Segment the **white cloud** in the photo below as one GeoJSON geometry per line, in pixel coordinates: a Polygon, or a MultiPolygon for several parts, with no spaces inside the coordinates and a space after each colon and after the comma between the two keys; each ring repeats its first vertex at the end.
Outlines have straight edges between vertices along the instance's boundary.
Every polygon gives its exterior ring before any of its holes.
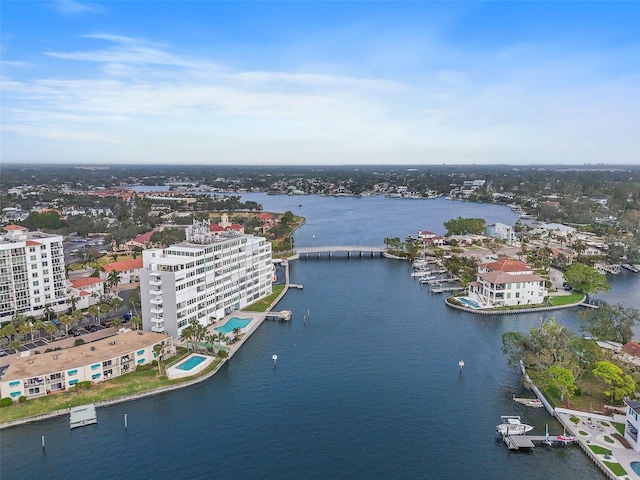
{"type": "Polygon", "coordinates": [[[12,160],[33,160],[37,147],[24,148],[24,138],[40,138],[38,145],[47,145],[38,153],[47,159],[64,156],[66,160],[125,161],[165,161],[247,163],[320,163],[529,162],[588,162],[637,163],[640,150],[636,136],[639,118],[637,105],[626,100],[637,97],[637,77],[619,78],[616,82],[591,81],[590,73],[599,71],[597,64],[559,64],[558,59],[530,54],[530,62],[512,60],[524,47],[464,61],[459,54],[456,66],[427,70],[399,79],[348,74],[348,68],[312,71],[239,70],[223,65],[215,59],[182,56],[171,52],[167,46],[123,36],[96,33],[86,38],[108,42],[106,49],[46,52],[48,57],[62,61],[61,75],[30,79],[3,78],[3,156],[12,160]],[[556,80],[566,75],[586,78],[571,83],[571,88],[556,80]],[[75,73],[74,64],[82,65],[82,73],[75,73]],[[90,153],[86,149],[87,141],[93,143],[90,153]],[[613,157],[611,145],[617,145],[613,157]]]}
{"type": "Polygon", "coordinates": [[[93,3],[84,2],[80,2],[72,0],[56,0],[48,4],[49,7],[61,15],[67,17],[73,17],[86,14],[99,14],[104,13],[105,9],[101,6],[93,3]]]}

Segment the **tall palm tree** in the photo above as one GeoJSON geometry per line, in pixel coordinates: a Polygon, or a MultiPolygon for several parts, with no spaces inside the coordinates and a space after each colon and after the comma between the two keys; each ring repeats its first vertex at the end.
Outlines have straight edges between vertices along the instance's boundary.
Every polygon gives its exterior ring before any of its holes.
{"type": "Polygon", "coordinates": [[[33,337],[32,330],[32,326],[29,322],[25,322],[21,324],[18,328],[18,333],[23,340],[26,340],[27,335],[31,334],[31,337],[33,337]]]}
{"type": "Polygon", "coordinates": [[[45,332],[50,335],[50,340],[53,340],[53,334],[57,331],[57,327],[52,323],[50,322],[46,324],[44,328],[45,332]]]}
{"type": "Polygon", "coordinates": [[[159,343],[153,346],[153,350],[156,356],[158,362],[159,372],[158,370],[160,376],[162,374],[161,363],[162,357],[163,345],[159,343]]]}
{"type": "Polygon", "coordinates": [[[54,312],[53,311],[50,304],[45,304],[43,309],[44,313],[44,318],[48,321],[50,321],[52,318],[54,312]]]}
{"type": "Polygon", "coordinates": [[[6,323],[2,328],[2,335],[6,337],[9,341],[10,343],[13,339],[14,334],[15,335],[17,331],[15,325],[14,325],[10,323],[6,323]]]}
{"type": "Polygon", "coordinates": [[[137,329],[141,329],[142,322],[142,318],[139,316],[135,315],[131,317],[130,322],[134,325],[134,329],[139,330],[137,329]]]}
{"type": "Polygon", "coordinates": [[[76,310],[77,304],[80,298],[74,295],[71,295],[66,301],[67,304],[70,305],[71,309],[71,312],[74,312],[76,310]]]}
{"type": "Polygon", "coordinates": [[[115,287],[116,294],[118,294],[118,286],[120,282],[119,272],[112,270],[108,275],[106,281],[107,286],[111,289],[115,287]]]}
{"type": "Polygon", "coordinates": [[[34,328],[38,335],[38,338],[40,338],[41,334],[41,332],[45,327],[44,321],[41,319],[37,319],[34,323],[34,328]]]}
{"type": "Polygon", "coordinates": [[[69,327],[75,324],[75,320],[74,319],[71,315],[63,314],[58,317],[58,321],[65,327],[65,332],[68,336],[68,333],[69,327]]]}

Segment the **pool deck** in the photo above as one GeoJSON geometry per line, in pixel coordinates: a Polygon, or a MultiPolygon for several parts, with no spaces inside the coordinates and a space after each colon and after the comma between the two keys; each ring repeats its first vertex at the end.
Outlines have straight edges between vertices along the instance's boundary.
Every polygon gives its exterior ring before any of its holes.
{"type": "Polygon", "coordinates": [[[608,478],[618,480],[640,480],[640,475],[636,474],[629,464],[634,461],[640,461],[640,455],[633,450],[622,445],[612,434],[619,433],[613,425],[613,421],[624,423],[624,415],[616,415],[612,417],[596,414],[557,408],[555,410],[556,416],[560,422],[566,429],[567,433],[575,437],[578,445],[595,463],[608,478]],[[618,463],[626,470],[626,475],[616,476],[603,462],[618,463]],[[612,452],[607,459],[604,454],[596,454],[590,449],[589,445],[601,447],[612,452]],[[570,418],[574,418],[579,421],[575,424],[570,418]]]}

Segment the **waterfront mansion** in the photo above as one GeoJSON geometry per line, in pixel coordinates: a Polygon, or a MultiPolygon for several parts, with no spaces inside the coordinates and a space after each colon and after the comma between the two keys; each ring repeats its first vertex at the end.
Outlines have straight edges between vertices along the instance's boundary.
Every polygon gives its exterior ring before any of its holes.
{"type": "Polygon", "coordinates": [[[479,264],[475,281],[469,284],[469,297],[484,307],[512,306],[517,305],[540,305],[548,294],[544,278],[534,273],[529,265],[522,261],[501,257],[493,262],[479,264]]]}
{"type": "Polygon", "coordinates": [[[93,384],[134,371],[138,365],[150,364],[152,360],[176,354],[173,339],[169,336],[157,333],[129,330],[106,338],[82,345],[38,354],[21,355],[13,360],[0,381],[0,398],[11,398],[16,402],[21,396],[30,399],[61,392],[67,391],[82,382],[89,382],[93,384]]]}
{"type": "Polygon", "coordinates": [[[270,243],[264,238],[232,231],[212,231],[209,220],[192,224],[186,230],[186,241],[163,249],[152,249],[143,251],[143,267],[140,272],[140,282],[143,328],[154,332],[165,333],[179,339],[184,328],[194,321],[206,326],[219,320],[232,311],[241,309],[271,294],[272,290],[273,267],[270,243]]]}

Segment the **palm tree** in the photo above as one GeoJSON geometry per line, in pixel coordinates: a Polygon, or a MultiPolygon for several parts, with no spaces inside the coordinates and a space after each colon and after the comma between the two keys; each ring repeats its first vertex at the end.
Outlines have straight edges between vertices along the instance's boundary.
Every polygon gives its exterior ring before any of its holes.
{"type": "Polygon", "coordinates": [[[95,324],[96,319],[99,315],[100,311],[99,307],[96,305],[92,305],[87,309],[87,313],[93,317],[95,324]]]}
{"type": "Polygon", "coordinates": [[[111,289],[115,286],[116,295],[118,292],[118,286],[120,282],[119,272],[112,270],[108,275],[106,281],[107,286],[111,289]]]}
{"type": "Polygon", "coordinates": [[[45,325],[42,319],[37,319],[34,323],[34,328],[37,332],[39,337],[41,336],[41,332],[45,327],[45,325]]]}
{"type": "Polygon", "coordinates": [[[74,295],[71,295],[66,301],[67,304],[71,306],[71,312],[75,311],[76,309],[77,304],[80,298],[74,295]]]}
{"type": "Polygon", "coordinates": [[[33,337],[32,330],[32,324],[29,324],[31,323],[25,321],[25,322],[21,324],[18,328],[18,332],[22,339],[26,341],[27,334],[28,336],[31,332],[31,337],[33,337]]]}
{"type": "Polygon", "coordinates": [[[9,348],[10,348],[14,349],[16,353],[20,350],[19,349],[22,345],[21,341],[17,340],[15,340],[9,343],[9,348]]]}
{"type": "Polygon", "coordinates": [[[71,326],[75,324],[75,320],[74,319],[71,315],[64,314],[59,316],[58,320],[65,328],[65,333],[68,335],[69,326],[71,326]]]}
{"type": "Polygon", "coordinates": [[[50,339],[53,340],[53,334],[57,331],[57,327],[52,323],[50,322],[46,324],[44,328],[45,332],[49,334],[50,335],[50,339]]]}
{"type": "MultiPolygon", "coordinates": [[[[189,344],[193,339],[193,323],[189,325],[182,329],[180,336],[181,340],[187,343],[187,348],[189,344]]],[[[193,348],[193,343],[192,345],[192,350],[193,348]]]]}
{"type": "Polygon", "coordinates": [[[118,258],[118,253],[114,252],[110,255],[110,256],[113,262],[116,262],[118,258]]]}
{"type": "Polygon", "coordinates": [[[6,337],[7,337],[10,343],[13,339],[14,334],[15,335],[17,331],[15,326],[10,323],[6,323],[2,328],[2,335],[6,337]]]}
{"type": "Polygon", "coordinates": [[[139,330],[137,329],[141,329],[142,322],[142,318],[141,317],[136,315],[131,317],[130,322],[134,325],[134,329],[139,330]]]}
{"type": "Polygon", "coordinates": [[[159,375],[162,375],[161,364],[163,345],[160,343],[153,345],[153,350],[157,358],[159,370],[159,375]]]}
{"type": "Polygon", "coordinates": [[[122,326],[123,320],[119,317],[115,317],[111,322],[111,327],[118,329],[122,326]]]}
{"type": "Polygon", "coordinates": [[[240,334],[241,329],[238,327],[237,327],[233,329],[233,332],[236,337],[240,334]]]}
{"type": "Polygon", "coordinates": [[[43,309],[44,311],[44,316],[47,321],[50,321],[52,318],[54,312],[53,311],[50,304],[45,304],[43,309]]]}
{"type": "Polygon", "coordinates": [[[129,305],[132,309],[134,313],[134,315],[138,315],[137,307],[138,309],[141,305],[140,293],[140,289],[139,287],[128,297],[127,301],[129,305]]]}
{"type": "Polygon", "coordinates": [[[122,300],[118,297],[114,297],[109,300],[110,309],[111,308],[114,312],[116,315],[118,310],[122,304],[122,300]]]}

